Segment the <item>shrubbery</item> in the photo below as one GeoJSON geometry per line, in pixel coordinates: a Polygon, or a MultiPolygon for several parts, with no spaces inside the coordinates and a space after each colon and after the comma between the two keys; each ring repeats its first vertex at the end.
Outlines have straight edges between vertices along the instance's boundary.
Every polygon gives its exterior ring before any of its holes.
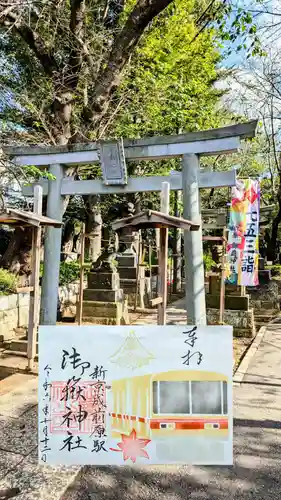
{"type": "Polygon", "coordinates": [[[18,280],[17,276],[5,269],[0,268],[0,295],[8,295],[16,292],[16,289],[18,285],[18,280]]]}
{"type": "MultiPolygon", "coordinates": [[[[60,267],[59,285],[64,286],[77,281],[79,280],[80,270],[80,265],[79,261],[74,261],[70,262],[61,262],[60,267]]],[[[40,277],[42,277],[43,273],[43,263],[41,263],[40,270],[40,277]]],[[[84,274],[86,275],[88,271],[84,268],[84,274]]]]}
{"type": "MultiPolygon", "coordinates": [[[[62,262],[60,266],[60,270],[59,285],[63,286],[79,280],[80,270],[80,264],[77,260],[72,262],[62,262]]],[[[5,269],[0,268],[0,295],[8,295],[16,292],[18,285],[18,277],[12,273],[5,269]]],[[[43,263],[40,266],[40,278],[43,274],[43,263]]],[[[83,273],[86,275],[88,271],[86,268],[83,273]]]]}
{"type": "Polygon", "coordinates": [[[79,280],[80,270],[80,263],[77,261],[74,261],[70,262],[62,262],[60,266],[60,273],[59,282],[60,286],[63,286],[76,281],[79,280]]]}
{"type": "Polygon", "coordinates": [[[216,266],[216,264],[215,262],[209,254],[204,254],[203,258],[204,264],[205,272],[208,272],[212,270],[212,268],[216,266]]]}

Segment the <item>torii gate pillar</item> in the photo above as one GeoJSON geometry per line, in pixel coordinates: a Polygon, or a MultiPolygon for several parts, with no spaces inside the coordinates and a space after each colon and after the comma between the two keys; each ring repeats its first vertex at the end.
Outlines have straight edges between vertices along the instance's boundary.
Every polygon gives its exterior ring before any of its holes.
{"type": "MultiPolygon", "coordinates": [[[[56,324],[58,299],[58,292],[60,264],[62,228],[47,227],[46,232],[44,251],[44,270],[42,282],[40,318],[40,324],[47,325],[51,325],[56,324]]],[[[59,164],[50,164],[49,171],[56,179],[48,181],[49,189],[47,201],[47,216],[57,220],[62,221],[63,211],[63,198],[61,194],[61,184],[64,174],[63,166],[59,164]]]]}
{"type": "Polygon", "coordinates": [[[184,218],[200,224],[200,229],[197,231],[184,231],[185,260],[186,302],[187,320],[188,324],[199,325],[206,325],[206,314],[205,295],[204,272],[202,234],[202,226],[200,206],[200,199],[198,179],[199,171],[199,158],[197,154],[183,155],[182,168],[182,180],[183,196],[184,218]]]}

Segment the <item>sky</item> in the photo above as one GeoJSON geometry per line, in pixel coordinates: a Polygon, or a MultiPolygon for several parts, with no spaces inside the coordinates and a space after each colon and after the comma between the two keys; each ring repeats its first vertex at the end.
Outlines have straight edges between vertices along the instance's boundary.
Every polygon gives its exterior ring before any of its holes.
{"type": "MultiPolygon", "coordinates": [[[[253,17],[253,21],[257,26],[257,31],[263,45],[268,48],[272,42],[272,38],[269,34],[268,26],[281,20],[270,14],[261,14],[260,11],[279,12],[281,13],[281,0],[234,0],[236,9],[240,7],[250,12],[253,17]]],[[[229,67],[240,66],[245,61],[247,54],[247,50],[245,49],[238,51],[237,48],[243,41],[242,37],[237,39],[235,43],[229,42],[227,46],[232,49],[231,53],[223,62],[224,66],[229,67]]],[[[277,38],[274,35],[274,31],[273,28],[270,32],[276,44],[278,40],[278,34],[276,32],[277,38]]],[[[230,25],[233,22],[235,15],[233,14],[230,21],[230,25]]]]}
{"type": "Polygon", "coordinates": [[[260,72],[268,59],[269,55],[277,57],[281,50],[281,0],[265,0],[264,4],[259,6],[258,0],[239,0],[238,5],[251,11],[257,25],[257,32],[261,41],[262,47],[268,55],[264,57],[259,56],[247,58],[247,54],[246,50],[237,51],[236,48],[242,41],[241,39],[236,41],[230,56],[222,61],[222,66],[226,68],[235,68],[235,78],[230,77],[224,81],[218,83],[218,88],[227,88],[229,92],[225,97],[226,102],[234,112],[246,114],[249,119],[257,118],[257,106],[253,106],[254,97],[252,92],[245,91],[245,83],[249,84],[253,79],[254,72],[260,72]],[[264,14],[260,15],[255,11],[265,9],[272,12],[280,13],[280,16],[269,14],[264,14]]]}
{"type": "MultiPolygon", "coordinates": [[[[240,43],[241,43],[241,39],[238,39],[235,43],[231,42],[227,43],[225,42],[226,49],[227,47],[231,48],[231,54],[223,61],[223,65],[227,67],[231,67],[240,65],[241,61],[245,58],[246,54],[246,52],[243,48],[240,52],[236,50],[240,43]]],[[[252,3],[252,0],[239,0],[235,3],[237,4],[237,8],[241,7],[242,9],[250,8],[252,3]]],[[[230,24],[233,22],[235,16],[233,14],[231,17],[230,24]]]]}

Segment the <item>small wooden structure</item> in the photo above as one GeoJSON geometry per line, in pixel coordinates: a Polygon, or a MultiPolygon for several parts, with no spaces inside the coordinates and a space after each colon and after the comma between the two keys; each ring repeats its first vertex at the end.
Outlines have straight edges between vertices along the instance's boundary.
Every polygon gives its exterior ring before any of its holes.
{"type": "Polygon", "coordinates": [[[112,226],[113,230],[117,230],[126,227],[131,227],[136,230],[140,229],[153,228],[176,228],[185,230],[196,231],[198,230],[200,225],[188,220],[168,215],[168,214],[152,210],[146,210],[138,214],[116,221],[112,226]]]}
{"type": "Polygon", "coordinates": [[[62,222],[57,221],[37,213],[24,211],[16,209],[7,208],[6,210],[0,213],[0,224],[4,224],[16,227],[16,226],[27,227],[31,226],[37,228],[44,226],[50,226],[58,228],[62,226],[62,222]]]}
{"type": "MultiPolygon", "coordinates": [[[[116,231],[121,228],[130,227],[135,230],[150,228],[160,229],[159,265],[159,275],[160,281],[159,292],[159,296],[151,301],[152,305],[158,305],[158,325],[166,325],[167,284],[168,245],[168,229],[173,228],[178,228],[187,231],[198,231],[200,226],[200,225],[191,221],[171,216],[167,213],[150,210],[147,210],[133,216],[118,220],[112,225],[112,229],[116,231]]],[[[165,188],[163,191],[163,197],[161,205],[166,212],[168,211],[169,187],[166,185],[166,198],[165,195],[165,188]]]]}
{"type": "Polygon", "coordinates": [[[32,237],[32,264],[31,287],[29,287],[30,295],[29,317],[28,328],[27,346],[28,370],[32,370],[36,353],[36,339],[39,320],[39,313],[40,291],[39,285],[40,263],[41,231],[42,226],[49,226],[59,228],[62,226],[62,222],[43,216],[42,215],[42,187],[36,185],[34,188],[34,212],[28,212],[16,209],[7,208],[0,213],[0,224],[11,225],[9,226],[31,227],[33,232],[32,237]]]}

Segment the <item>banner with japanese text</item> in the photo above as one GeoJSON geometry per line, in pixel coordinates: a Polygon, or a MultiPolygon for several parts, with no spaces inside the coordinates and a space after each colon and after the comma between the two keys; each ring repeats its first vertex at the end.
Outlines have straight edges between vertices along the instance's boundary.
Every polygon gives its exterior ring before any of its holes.
{"type": "Polygon", "coordinates": [[[237,180],[236,186],[232,188],[232,194],[229,225],[228,242],[227,247],[226,282],[232,284],[243,286],[254,286],[258,285],[258,270],[259,248],[259,218],[260,190],[259,181],[248,179],[246,180],[237,180]]]}
{"type": "Polygon", "coordinates": [[[133,465],[174,464],[231,465],[233,460],[232,373],[233,356],[232,351],[232,326],[186,326],[182,325],[162,326],[67,326],[40,326],[39,334],[39,463],[53,465],[133,465]]]}

